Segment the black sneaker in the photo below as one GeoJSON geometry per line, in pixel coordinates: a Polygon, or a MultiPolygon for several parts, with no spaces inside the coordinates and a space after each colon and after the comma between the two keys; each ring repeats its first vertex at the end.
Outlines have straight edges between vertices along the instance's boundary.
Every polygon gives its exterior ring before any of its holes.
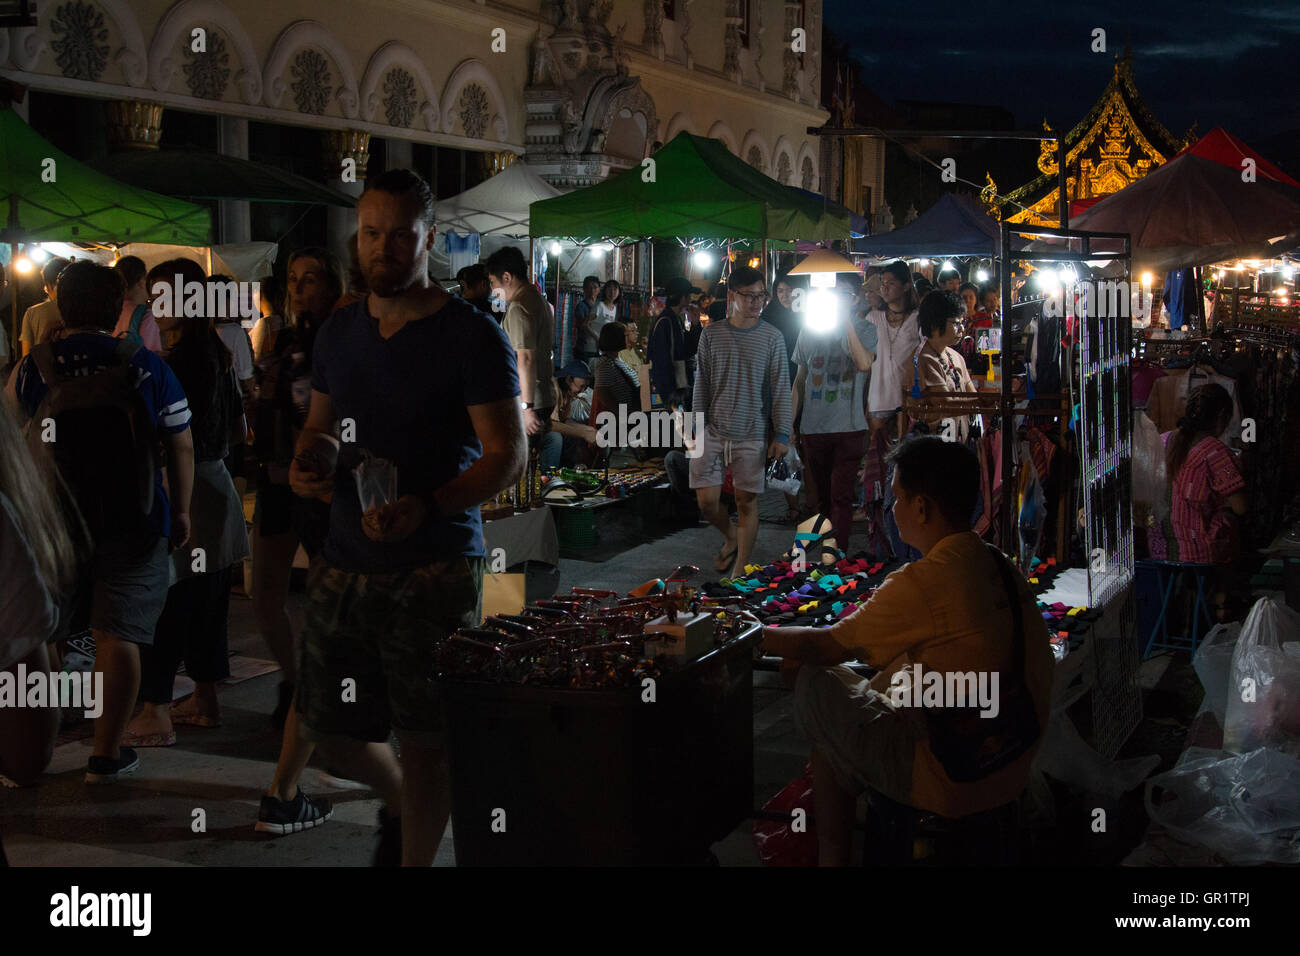
{"type": "Polygon", "coordinates": [[[330,802],[324,798],[310,798],[299,788],[293,800],[283,801],[265,794],[261,799],[258,820],[255,826],[256,831],[280,835],[295,833],[321,825],[332,817],[333,810],[330,802]]]}
{"type": "Polygon", "coordinates": [[[290,707],[293,707],[294,686],[292,681],[280,681],[278,688],[278,703],[270,718],[273,727],[278,731],[282,731],[286,722],[290,707]]]}
{"type": "Polygon", "coordinates": [[[89,784],[109,783],[117,781],[120,776],[133,772],[138,769],[140,762],[137,752],[131,747],[121,747],[119,757],[115,759],[110,757],[94,756],[89,758],[85,782],[89,784]]]}
{"type": "Polygon", "coordinates": [[[385,808],[381,807],[378,812],[380,828],[380,838],[372,862],[373,867],[400,867],[402,860],[402,840],[400,816],[391,816],[385,808]]]}

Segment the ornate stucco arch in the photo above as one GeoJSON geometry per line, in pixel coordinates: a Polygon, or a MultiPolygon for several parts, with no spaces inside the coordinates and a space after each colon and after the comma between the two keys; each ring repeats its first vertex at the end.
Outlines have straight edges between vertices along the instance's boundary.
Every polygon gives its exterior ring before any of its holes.
{"type": "Polygon", "coordinates": [[[165,13],[160,21],[149,50],[149,73],[151,84],[156,91],[168,90],[179,65],[174,55],[181,37],[188,37],[194,28],[208,24],[215,26],[230,42],[239,61],[239,69],[233,76],[234,83],[245,103],[256,104],[262,99],[263,76],[252,42],[237,16],[221,0],[183,0],[165,13]]]}
{"type": "Polygon", "coordinates": [[[778,170],[782,155],[787,158],[790,166],[791,174],[791,180],[785,185],[794,185],[794,177],[797,173],[797,165],[795,152],[791,143],[785,135],[781,135],[778,139],[773,150],[771,171],[769,175],[779,180],[778,170]]]}
{"type": "MultiPolygon", "coordinates": [[[[101,11],[114,24],[120,45],[110,51],[110,60],[118,66],[127,85],[134,87],[144,86],[148,79],[148,53],[137,17],[126,0],[86,0],[101,11]]],[[[48,47],[47,38],[51,30],[50,19],[60,3],[47,1],[40,6],[41,20],[38,26],[14,31],[9,52],[15,66],[25,71],[35,72],[39,58],[48,47]]]]}
{"type": "Polygon", "coordinates": [[[376,50],[367,64],[360,86],[361,115],[364,120],[374,122],[383,104],[383,84],[389,71],[399,66],[410,72],[416,82],[419,94],[423,97],[416,106],[416,112],[423,119],[427,129],[434,132],[441,130],[441,112],[434,84],[424,63],[413,49],[398,41],[389,41],[376,50]]]}
{"type": "Polygon", "coordinates": [[[285,28],[276,40],[263,70],[264,100],[268,106],[279,108],[288,85],[283,78],[293,56],[301,49],[309,47],[319,49],[329,57],[339,73],[339,89],[333,93],[345,118],[356,119],[359,113],[359,98],[355,73],[345,49],[332,32],[314,20],[299,20],[285,28]]]}
{"type": "Polygon", "coordinates": [[[461,62],[453,71],[444,87],[440,106],[443,131],[450,131],[454,129],[457,117],[456,106],[462,90],[471,83],[477,83],[488,94],[490,118],[488,125],[498,142],[507,142],[509,137],[508,113],[505,98],[495,77],[483,61],[472,58],[461,62]]]}
{"type": "Polygon", "coordinates": [[[811,190],[819,191],[819,167],[817,156],[809,143],[805,141],[800,148],[794,170],[795,184],[802,185],[801,180],[804,159],[807,158],[812,163],[812,177],[811,190]]]}
{"type": "Polygon", "coordinates": [[[670,119],[664,138],[665,143],[671,140],[680,132],[685,131],[694,134],[696,128],[694,122],[688,113],[684,112],[679,112],[670,119]]]}
{"type": "Polygon", "coordinates": [[[765,139],[757,130],[751,129],[745,136],[738,156],[748,163],[751,149],[757,147],[763,164],[762,171],[771,177],[773,171],[771,151],[765,139]]]}
{"type": "Polygon", "coordinates": [[[657,139],[659,123],[656,107],[653,98],[642,88],[639,78],[621,85],[616,83],[604,97],[593,97],[593,103],[599,111],[594,118],[593,129],[609,130],[616,116],[624,109],[628,110],[632,115],[641,114],[645,117],[647,147],[657,139]],[[602,108],[600,98],[605,100],[602,108]]]}
{"type": "Polygon", "coordinates": [[[722,140],[727,147],[733,154],[737,153],[738,138],[727,124],[721,121],[717,121],[709,128],[708,137],[722,140]]]}

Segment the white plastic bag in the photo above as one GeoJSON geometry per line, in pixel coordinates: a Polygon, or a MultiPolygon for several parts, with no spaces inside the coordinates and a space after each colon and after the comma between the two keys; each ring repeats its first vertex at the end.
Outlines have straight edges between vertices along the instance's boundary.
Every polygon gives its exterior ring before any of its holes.
{"type": "Polygon", "coordinates": [[[1242,622],[1233,622],[1215,626],[1204,638],[1193,656],[1193,665],[1205,691],[1201,711],[1211,710],[1217,718],[1221,728],[1225,722],[1232,659],[1242,630],[1242,622]]]}
{"type": "Polygon", "coordinates": [[[1134,415],[1132,443],[1132,493],[1135,511],[1151,515],[1157,525],[1168,516],[1169,506],[1166,483],[1165,447],[1157,428],[1145,412],[1139,411],[1134,415]]]}
{"type": "Polygon", "coordinates": [[[1300,614],[1270,598],[1261,598],[1253,607],[1245,622],[1232,658],[1224,730],[1224,749],[1242,754],[1265,746],[1300,758],[1300,656],[1295,642],[1300,639],[1300,614]]]}
{"type": "Polygon", "coordinates": [[[1229,864],[1300,863],[1300,760],[1265,748],[1241,755],[1189,747],[1174,768],[1147,781],[1145,799],[1149,818],[1183,841],[1207,847],[1229,864]],[[1156,791],[1161,791],[1162,800],[1155,800],[1156,791]]]}

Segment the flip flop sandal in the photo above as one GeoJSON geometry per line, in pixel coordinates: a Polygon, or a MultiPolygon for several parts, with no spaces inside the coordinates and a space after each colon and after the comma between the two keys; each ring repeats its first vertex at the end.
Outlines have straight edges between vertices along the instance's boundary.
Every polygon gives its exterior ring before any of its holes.
{"type": "Polygon", "coordinates": [[[714,566],[715,570],[721,572],[733,564],[738,551],[738,546],[728,551],[719,551],[715,557],[714,566]]]}
{"type": "Polygon", "coordinates": [[[121,739],[121,746],[135,748],[158,748],[174,746],[177,741],[175,730],[166,733],[138,734],[128,732],[124,733],[121,739]]]}

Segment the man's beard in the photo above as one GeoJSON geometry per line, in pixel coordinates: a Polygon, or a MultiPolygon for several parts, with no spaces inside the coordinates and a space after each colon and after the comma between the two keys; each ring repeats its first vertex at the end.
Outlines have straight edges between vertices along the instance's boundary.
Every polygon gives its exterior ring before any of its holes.
{"type": "Polygon", "coordinates": [[[399,296],[417,283],[420,273],[421,265],[414,262],[405,273],[398,272],[394,266],[388,263],[380,263],[382,271],[376,270],[373,262],[366,276],[368,290],[380,298],[387,298],[399,296]]]}

